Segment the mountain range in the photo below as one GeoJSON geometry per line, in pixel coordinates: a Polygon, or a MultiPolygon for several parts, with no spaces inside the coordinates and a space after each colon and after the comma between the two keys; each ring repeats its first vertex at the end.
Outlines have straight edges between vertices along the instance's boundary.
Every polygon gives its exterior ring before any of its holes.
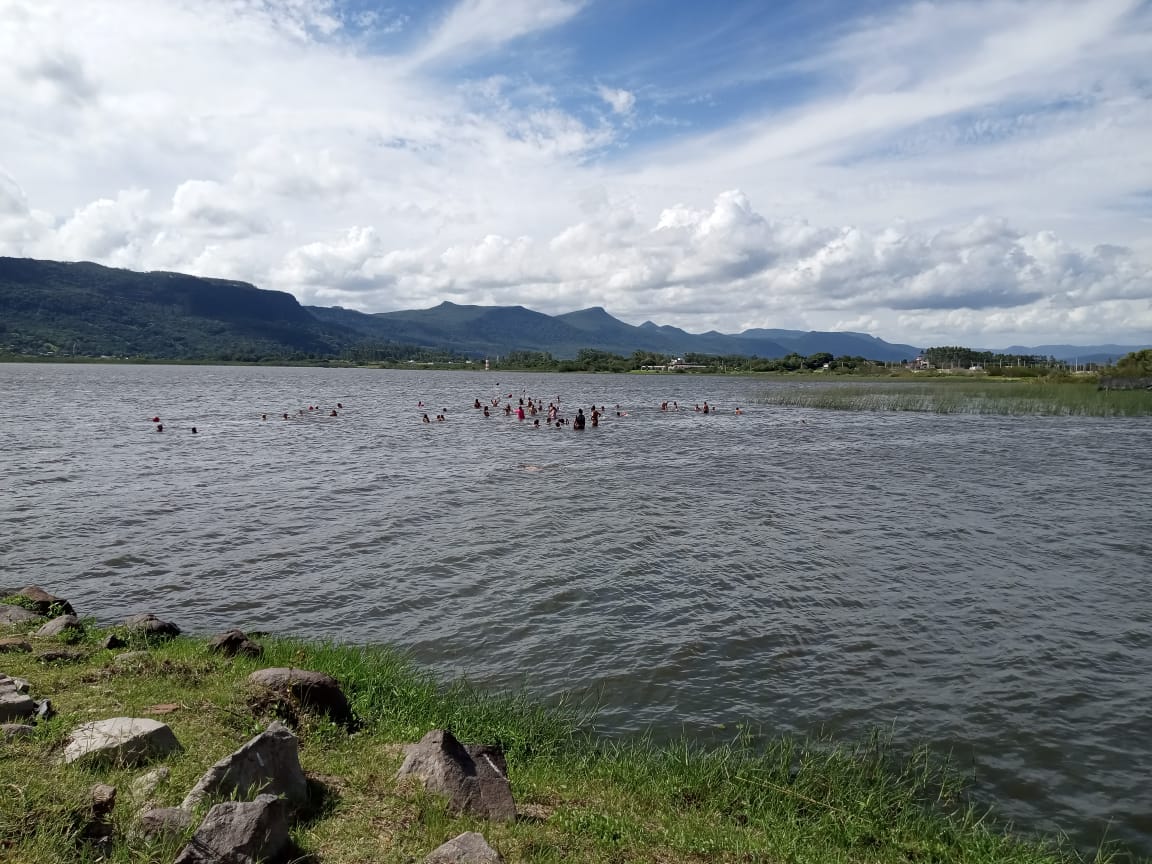
{"type": "MultiPolygon", "coordinates": [[[[184,359],[308,357],[337,357],[348,351],[376,346],[410,346],[478,358],[518,351],[548,352],[555,358],[571,358],[584,348],[629,356],[637,351],[680,356],[688,353],[776,358],[795,353],[806,356],[822,352],[885,361],[910,360],[921,351],[915,346],[889,343],[865,333],[754,329],[731,335],[713,331],[697,334],[649,321],[634,327],[597,307],[551,316],[519,306],[473,306],[444,302],[434,308],[369,314],[337,307],[303,306],[287,292],[260,289],[248,283],[165,272],[142,273],[85,262],[63,262],[0,257],[0,352],[184,359]]],[[[1093,352],[1115,357],[1134,349],[1121,346],[1044,346],[1014,350],[1019,353],[1086,358],[1093,352]]]]}

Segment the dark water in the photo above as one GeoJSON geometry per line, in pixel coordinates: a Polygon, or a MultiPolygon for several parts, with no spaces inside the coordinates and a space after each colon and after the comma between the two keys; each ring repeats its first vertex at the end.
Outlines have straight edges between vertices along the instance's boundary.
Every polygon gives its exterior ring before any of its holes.
{"type": "Polygon", "coordinates": [[[768,384],[740,378],[536,375],[259,368],[0,366],[0,583],[41,583],[105,622],[135,611],[163,612],[194,632],[234,626],[401,645],[438,672],[545,695],[595,692],[605,731],[716,735],[718,725],[747,721],[772,729],[855,737],[883,727],[903,746],[928,742],[973,775],[978,793],[1024,829],[1065,833],[1087,849],[1107,837],[1152,854],[1152,601],[1148,597],[1152,555],[1152,422],[1137,420],[828,413],[748,404],[768,384]],[[471,409],[473,399],[511,393],[610,408],[603,426],[583,433],[532,428],[471,409]],[[662,399],[718,404],[717,414],[658,411],[662,399]],[[343,411],[283,421],[281,413],[340,401],[343,411]],[[432,416],[447,408],[448,423],[420,423],[421,398],[432,416]],[[147,421],[162,416],[163,435],[147,421]]]}

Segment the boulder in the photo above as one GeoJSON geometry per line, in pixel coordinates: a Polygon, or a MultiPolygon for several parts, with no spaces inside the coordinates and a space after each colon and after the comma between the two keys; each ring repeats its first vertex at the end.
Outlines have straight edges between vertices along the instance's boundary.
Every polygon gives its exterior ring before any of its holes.
{"type": "Polygon", "coordinates": [[[129,643],[123,637],[116,633],[108,633],[100,644],[103,649],[110,650],[127,647],[129,643]]]}
{"type": "Polygon", "coordinates": [[[129,631],[153,638],[168,639],[179,635],[181,631],[177,625],[171,622],[162,620],[150,612],[131,616],[123,621],[123,626],[129,631]]]}
{"type": "Polygon", "coordinates": [[[16,723],[0,723],[0,740],[10,740],[18,738],[31,737],[35,732],[35,728],[29,725],[16,723]]]}
{"type": "Polygon", "coordinates": [[[33,647],[25,640],[19,637],[5,637],[0,639],[0,653],[30,653],[33,647]]]}
{"type": "Polygon", "coordinates": [[[150,807],[141,811],[136,818],[134,829],[136,836],[152,839],[158,839],[182,834],[192,824],[192,814],[187,810],[176,807],[166,807],[160,808],[150,807]]]}
{"type": "Polygon", "coordinates": [[[209,643],[209,650],[215,653],[221,653],[229,657],[239,655],[254,657],[260,657],[263,652],[262,646],[252,640],[240,630],[233,629],[212,638],[209,643]]]}
{"type": "Polygon", "coordinates": [[[83,651],[62,649],[56,649],[41,652],[36,655],[36,660],[44,664],[55,663],[70,663],[79,662],[87,659],[87,653],[83,651]]]}
{"type": "Polygon", "coordinates": [[[27,687],[25,682],[0,674],[0,723],[5,723],[27,719],[35,715],[36,711],[36,702],[26,695],[27,687]]]}
{"type": "Polygon", "coordinates": [[[275,795],[259,795],[253,802],[231,801],[215,805],[209,812],[189,843],[176,858],[174,864],[260,864],[277,860],[289,847],[289,831],[287,809],[283,801],[275,795]]]}
{"type": "Polygon", "coordinates": [[[355,722],[348,702],[335,679],[324,673],[293,668],[275,667],[258,670],[248,677],[249,684],[256,693],[255,701],[259,707],[264,707],[292,718],[300,708],[325,714],[334,722],[351,727],[355,722]]]}
{"type": "Polygon", "coordinates": [[[114,786],[98,783],[90,788],[90,802],[79,829],[79,836],[90,843],[105,844],[110,843],[114,832],[111,816],[115,803],[117,791],[114,786]]]}
{"type": "Polygon", "coordinates": [[[447,797],[450,812],[469,813],[494,821],[513,821],[517,815],[507,776],[506,762],[499,748],[481,745],[463,746],[448,730],[432,730],[423,737],[419,743],[406,747],[406,757],[397,774],[398,778],[410,775],[420,778],[427,790],[447,797]]]}
{"type": "Polygon", "coordinates": [[[44,721],[51,720],[57,713],[50,699],[45,698],[36,702],[35,716],[38,721],[44,721]]]}
{"type": "Polygon", "coordinates": [[[0,626],[23,624],[32,621],[37,621],[44,617],[34,612],[19,606],[8,604],[0,604],[0,626]]]}
{"type": "Polygon", "coordinates": [[[130,789],[131,797],[137,801],[145,801],[153,794],[160,785],[169,779],[171,772],[167,766],[160,766],[145,773],[133,780],[130,789]]]}
{"type": "Polygon", "coordinates": [[[65,763],[90,763],[111,762],[126,766],[133,766],[182,749],[173,732],[166,724],[151,719],[119,717],[83,724],[72,731],[64,751],[63,759],[65,763]]]}
{"type": "Polygon", "coordinates": [[[475,832],[466,832],[446,842],[429,854],[424,860],[424,864],[501,864],[504,860],[502,856],[488,844],[482,834],[475,832]]]}
{"type": "Polygon", "coordinates": [[[111,659],[111,665],[113,669],[122,670],[143,668],[152,662],[152,654],[147,651],[129,651],[117,655],[111,659]]]}
{"type": "Polygon", "coordinates": [[[301,806],[308,801],[308,784],[299,760],[298,739],[287,727],[277,721],[232,754],[219,761],[204,774],[185,798],[181,806],[186,809],[192,809],[206,799],[243,797],[259,793],[268,793],[283,797],[293,810],[301,806]]]}
{"type": "Polygon", "coordinates": [[[34,635],[38,637],[55,637],[60,635],[67,630],[79,630],[83,629],[83,625],[79,618],[74,615],[65,614],[51,620],[38,629],[34,635]]]}
{"type": "Polygon", "coordinates": [[[29,603],[40,616],[57,615],[75,615],[75,610],[67,600],[48,593],[38,586],[31,585],[19,590],[15,595],[22,598],[29,603]]]}

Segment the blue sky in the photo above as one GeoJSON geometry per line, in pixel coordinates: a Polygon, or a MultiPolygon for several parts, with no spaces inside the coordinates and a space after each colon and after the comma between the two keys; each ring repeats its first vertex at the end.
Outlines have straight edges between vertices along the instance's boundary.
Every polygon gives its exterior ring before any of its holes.
{"type": "Polygon", "coordinates": [[[599,304],[632,324],[651,319],[697,332],[767,327],[857,330],[912,344],[1151,343],[1152,320],[1152,7],[1138,0],[922,0],[698,3],[687,0],[471,0],[385,3],[345,0],[0,0],[0,197],[0,253],[237,278],[293,293],[305,303],[381,311],[453,302],[528,306],[552,314],[599,304]]]}

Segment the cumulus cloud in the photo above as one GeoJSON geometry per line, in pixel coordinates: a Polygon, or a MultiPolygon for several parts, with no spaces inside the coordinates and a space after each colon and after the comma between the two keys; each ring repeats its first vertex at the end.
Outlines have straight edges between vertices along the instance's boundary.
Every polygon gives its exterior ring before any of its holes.
{"type": "Polygon", "coordinates": [[[680,127],[665,140],[648,113],[652,88],[636,68],[550,75],[568,59],[551,54],[531,68],[528,50],[596,9],[580,0],[459,0],[429,23],[336,0],[0,0],[1,99],[0,254],[89,259],[137,269],[169,269],[248,280],[292,292],[306,302],[376,311],[458,302],[522,304],[553,313],[600,304],[633,324],[649,319],[698,332],[764,326],[861,329],[904,342],[1003,334],[1013,341],[1142,341],[1152,336],[1152,220],[1145,192],[1152,187],[1152,105],[1144,83],[1152,36],[1152,12],[1129,0],[917,3],[848,21],[784,71],[767,63],[763,74],[808,75],[814,97],[747,107],[730,124],[680,127]],[[372,40],[400,27],[404,46],[384,52],[372,40]]]}

